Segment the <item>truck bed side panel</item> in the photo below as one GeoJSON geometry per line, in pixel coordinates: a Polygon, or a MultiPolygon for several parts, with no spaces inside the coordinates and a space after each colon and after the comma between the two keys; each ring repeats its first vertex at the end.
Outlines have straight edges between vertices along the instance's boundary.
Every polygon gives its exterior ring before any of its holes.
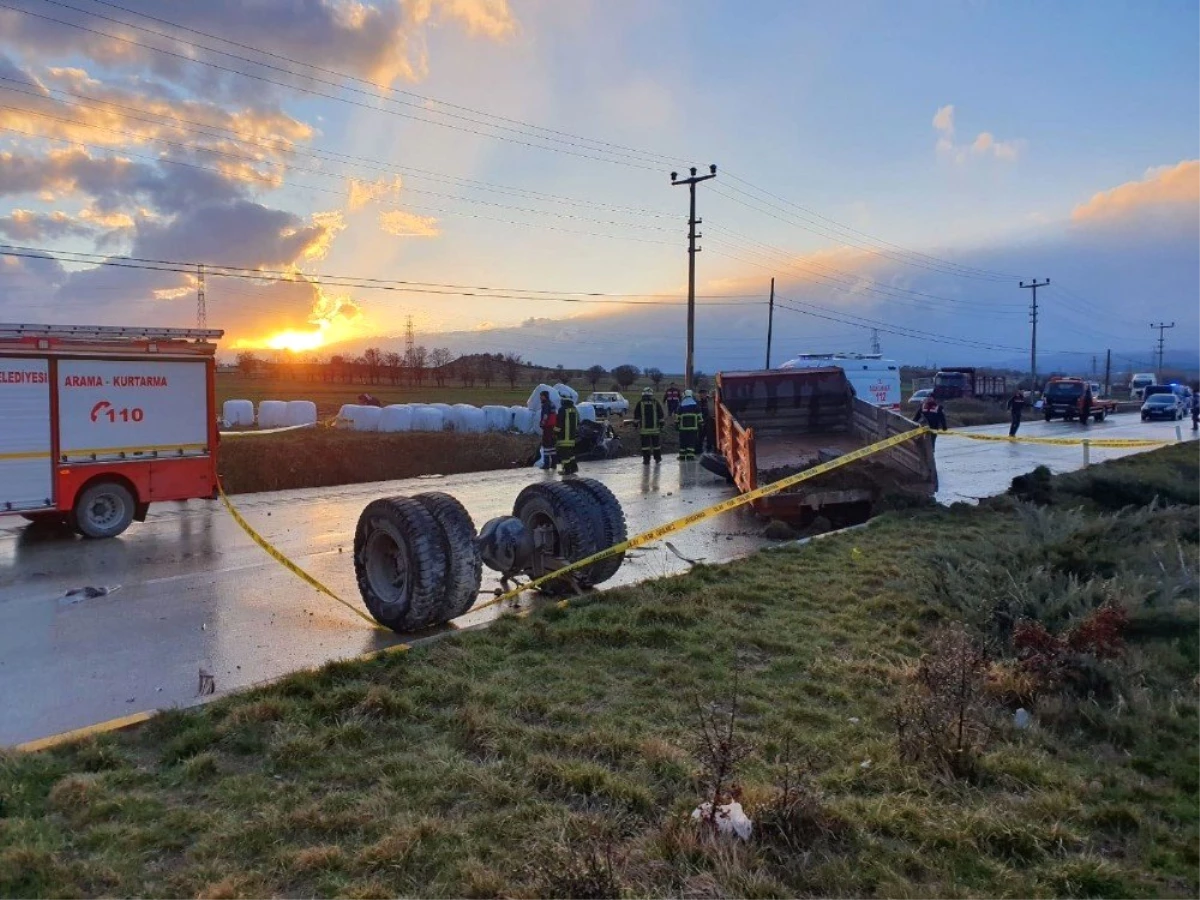
{"type": "Polygon", "coordinates": [[[0,512],[53,508],[53,466],[50,427],[50,387],[48,362],[43,358],[0,358],[0,408],[3,412],[3,423],[0,427],[0,512]]]}

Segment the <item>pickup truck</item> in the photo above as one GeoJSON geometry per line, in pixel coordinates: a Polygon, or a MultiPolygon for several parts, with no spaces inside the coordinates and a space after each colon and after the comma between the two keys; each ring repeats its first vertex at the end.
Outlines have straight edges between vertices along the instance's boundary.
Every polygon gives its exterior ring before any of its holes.
{"type": "Polygon", "coordinates": [[[1090,383],[1078,378],[1052,378],[1047,384],[1042,401],[1042,411],[1044,419],[1048,422],[1055,418],[1061,418],[1067,422],[1081,417],[1080,401],[1086,391],[1091,397],[1089,415],[1096,422],[1102,422],[1108,414],[1116,412],[1117,404],[1113,399],[1096,396],[1092,391],[1090,383]]]}

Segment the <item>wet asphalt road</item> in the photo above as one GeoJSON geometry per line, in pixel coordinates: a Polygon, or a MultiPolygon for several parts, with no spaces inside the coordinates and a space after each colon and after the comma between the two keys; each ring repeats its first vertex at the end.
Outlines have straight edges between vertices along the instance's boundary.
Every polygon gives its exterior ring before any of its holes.
{"type": "MultiPolygon", "coordinates": [[[[400,639],[369,628],[360,618],[314,591],[265,554],[239,528],[218,502],[195,501],[155,506],[147,520],[113,541],[89,542],[30,528],[19,518],[0,518],[0,744],[12,744],[138,712],[194,703],[201,666],[213,674],[218,694],[269,681],[296,670],[386,647],[400,639]],[[88,599],[63,595],[86,585],[109,588],[110,594],[88,599]]],[[[245,518],[282,552],[350,602],[359,603],[350,556],[354,525],[365,503],[380,496],[442,490],[458,496],[478,523],[508,512],[521,486],[544,476],[533,470],[517,470],[234,497],[245,518]]],[[[583,473],[604,480],[623,502],[632,535],[731,496],[731,488],[696,466],[683,471],[673,460],[647,473],[634,459],[588,464],[583,473]]],[[[1058,472],[1081,466],[1080,448],[998,444],[941,437],[937,447],[941,502],[969,501],[1006,490],[1012,478],[1043,462],[1058,472]]],[[[669,539],[684,556],[711,561],[733,560],[763,546],[762,523],[742,509],[700,524],[669,539]]],[[[688,565],[660,544],[635,552],[609,586],[685,571],[688,565]]],[[[1128,414],[1088,428],[1091,437],[1175,439],[1174,423],[1143,424],[1128,414]]],[[[1064,437],[1084,431],[1079,425],[1037,422],[1024,425],[1022,435],[1064,437]]],[[[458,619],[459,628],[483,623],[500,612],[496,607],[458,619]]],[[[1093,462],[1138,451],[1092,449],[1093,462]]],[[[974,431],[1005,434],[1008,426],[987,426],[974,431]]],[[[496,586],[486,570],[484,588],[496,586]]]]}

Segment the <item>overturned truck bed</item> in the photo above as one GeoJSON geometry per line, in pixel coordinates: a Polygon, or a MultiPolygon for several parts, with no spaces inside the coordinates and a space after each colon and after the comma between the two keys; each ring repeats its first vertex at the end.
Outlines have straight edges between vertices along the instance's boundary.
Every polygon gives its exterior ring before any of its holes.
{"type": "MultiPolygon", "coordinates": [[[[918,426],[895,412],[858,399],[840,367],[818,369],[720,373],[717,377],[718,397],[715,410],[718,447],[733,483],[744,493],[918,426]]],[[[758,514],[802,525],[821,515],[837,526],[865,520],[881,498],[898,495],[931,496],[937,489],[937,474],[930,437],[921,436],[754,502],[758,514]]]]}

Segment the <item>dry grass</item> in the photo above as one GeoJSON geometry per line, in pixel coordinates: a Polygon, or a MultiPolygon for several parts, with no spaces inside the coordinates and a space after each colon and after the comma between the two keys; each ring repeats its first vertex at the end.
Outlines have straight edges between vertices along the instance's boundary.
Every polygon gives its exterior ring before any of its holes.
{"type": "MultiPolygon", "coordinates": [[[[1197,896],[1198,882],[1197,638],[1195,593],[1169,606],[1184,619],[1162,619],[1150,557],[1109,547],[1121,528],[1085,532],[1093,550],[1109,549],[1118,571],[1087,578],[1125,578],[1142,586],[1125,601],[1142,606],[1126,659],[1112,663],[1119,696],[1041,699],[1030,731],[1001,727],[979,754],[969,783],[902,758],[892,713],[932,632],[965,616],[929,590],[929,573],[941,560],[971,557],[981,568],[961,582],[960,597],[1003,582],[1004,547],[1067,561],[1080,530],[1006,501],[991,507],[888,513],[870,529],[626,589],[367,663],[335,664],[195,710],[161,715],[138,730],[26,757],[0,753],[0,896],[762,896],[1197,896]],[[757,750],[737,767],[736,792],[763,827],[748,846],[717,840],[687,818],[707,788],[694,745],[696,698],[730,698],[738,671],[738,732],[757,750]]],[[[1177,535],[1194,566],[1198,536],[1194,530],[1177,535]]]]}

